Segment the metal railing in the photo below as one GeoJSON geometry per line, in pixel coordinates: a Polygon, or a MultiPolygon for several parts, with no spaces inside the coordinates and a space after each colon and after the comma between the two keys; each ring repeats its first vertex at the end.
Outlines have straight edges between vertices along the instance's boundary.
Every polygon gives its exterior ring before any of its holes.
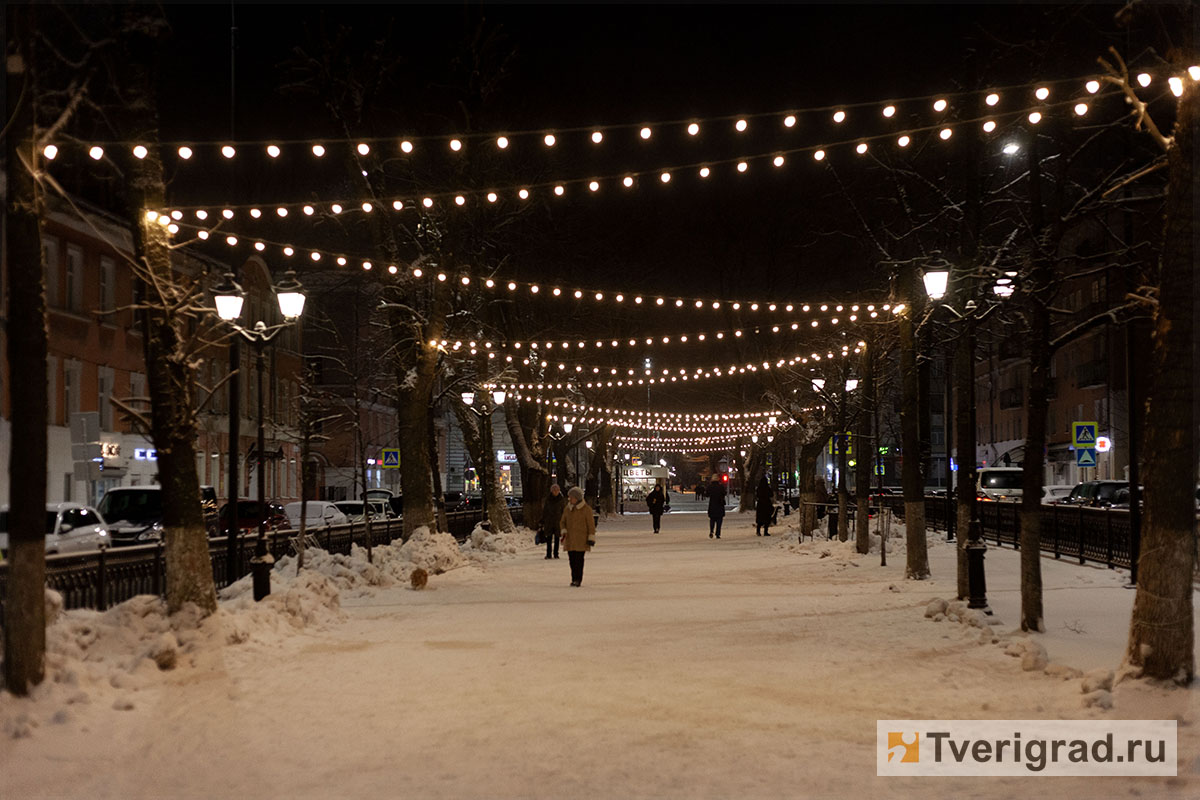
{"type": "MultiPolygon", "coordinates": [[[[62,594],[65,608],[93,608],[102,610],[140,594],[163,594],[165,587],[163,543],[156,543],[46,557],[46,586],[62,594]]],[[[361,521],[349,524],[308,528],[306,532],[327,552],[349,555],[353,545],[367,546],[366,527],[361,521]]],[[[227,587],[228,539],[224,536],[208,539],[214,581],[217,589],[227,587]]],[[[447,528],[457,539],[465,539],[486,514],[482,509],[447,512],[447,528]]],[[[373,546],[388,544],[400,538],[403,530],[402,518],[372,521],[370,541],[373,546]]],[[[298,532],[294,530],[276,530],[266,534],[268,552],[277,560],[293,552],[292,543],[298,532]]],[[[237,546],[238,575],[250,575],[250,560],[254,554],[257,533],[246,532],[239,536],[237,546]]],[[[0,627],[4,619],[4,604],[7,594],[8,563],[0,561],[0,627]]],[[[511,507],[510,514],[518,525],[523,522],[523,509],[511,507]]]]}
{"type": "MultiPolygon", "coordinates": [[[[1131,563],[1130,523],[1128,510],[1070,505],[1042,504],[1041,509],[1041,529],[1040,550],[1053,554],[1055,558],[1076,558],[1081,564],[1088,562],[1100,563],[1112,568],[1118,567],[1129,568],[1131,563]]],[[[1019,550],[1021,527],[1020,502],[978,501],[977,506],[985,542],[1000,546],[1007,545],[1019,550]]],[[[948,515],[957,514],[957,504],[948,504],[945,497],[925,496],[926,527],[946,531],[948,515]]],[[[902,518],[904,511],[903,497],[887,498],[893,504],[897,514],[902,518]]],[[[950,526],[956,523],[951,517],[950,526]]]]}

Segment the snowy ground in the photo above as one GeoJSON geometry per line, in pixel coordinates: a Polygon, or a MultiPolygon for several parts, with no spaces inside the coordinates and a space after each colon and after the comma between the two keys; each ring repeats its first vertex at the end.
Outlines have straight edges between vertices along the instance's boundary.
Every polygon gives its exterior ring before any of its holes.
{"type": "Polygon", "coordinates": [[[30,701],[0,694],[0,765],[5,797],[612,797],[997,797],[1053,791],[1063,797],[1195,797],[1200,783],[1197,690],[1169,692],[1131,681],[1116,687],[1113,708],[1085,707],[1079,672],[1117,666],[1133,596],[1116,572],[1045,559],[1047,633],[1036,637],[1049,654],[1049,667],[1005,653],[1017,644],[1017,553],[988,551],[989,595],[1001,625],[980,627],[924,617],[929,600],[954,596],[953,549],[930,533],[934,581],[904,582],[902,540],[881,569],[878,553],[859,557],[848,544],[756,537],[749,516],[729,515],[722,541],[709,540],[704,515],[671,513],[655,537],[644,514],[602,523],[581,588],[570,588],[567,560],[545,561],[529,538],[477,539],[464,554],[443,536],[376,550],[376,564],[312,554],[316,570],[294,579],[295,564],[282,562],[270,602],[255,606],[243,583],[210,621],[166,620],[153,597],[134,600],[106,613],[69,612],[50,629],[49,679],[30,701]],[[875,777],[875,720],[893,718],[1103,718],[1179,718],[1179,778],[1057,778],[1041,787],[1037,778],[901,779],[875,777]],[[409,589],[408,574],[419,563],[431,572],[425,591],[409,589]]]}

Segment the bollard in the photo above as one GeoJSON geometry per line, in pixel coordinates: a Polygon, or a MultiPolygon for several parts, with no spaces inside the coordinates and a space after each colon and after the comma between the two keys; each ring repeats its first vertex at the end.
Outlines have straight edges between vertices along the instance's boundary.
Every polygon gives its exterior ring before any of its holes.
{"type": "Polygon", "coordinates": [[[97,584],[97,609],[104,612],[107,608],[106,563],[106,552],[107,548],[105,544],[101,544],[99,548],[97,584]]]}

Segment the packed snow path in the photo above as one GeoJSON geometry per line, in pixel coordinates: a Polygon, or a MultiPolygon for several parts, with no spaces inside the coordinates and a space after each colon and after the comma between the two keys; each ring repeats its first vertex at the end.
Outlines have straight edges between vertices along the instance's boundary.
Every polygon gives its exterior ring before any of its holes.
{"type": "MultiPolygon", "coordinates": [[[[1050,790],[1024,779],[875,778],[875,720],[882,718],[1180,718],[1180,778],[1054,779],[1053,790],[1065,797],[1192,796],[1200,779],[1194,691],[1169,693],[1137,684],[1118,687],[1112,710],[1082,707],[1079,679],[1023,669],[1003,648],[1016,620],[1016,552],[992,549],[988,555],[990,597],[1003,624],[992,628],[1002,643],[980,643],[981,629],[923,617],[929,598],[953,596],[953,550],[931,534],[932,582],[905,582],[902,549],[881,569],[878,554],[855,556],[848,544],[754,536],[751,516],[729,513],[722,540],[709,539],[704,515],[670,513],[656,537],[645,514],[603,521],[580,588],[570,588],[567,558],[544,561],[544,548],[525,547],[512,557],[432,576],[423,593],[400,586],[342,593],[343,621],[212,649],[168,672],[156,673],[116,701],[99,693],[23,738],[0,740],[0,771],[6,797],[648,798],[653,797],[1005,797],[1050,790]]],[[[1118,665],[1133,596],[1116,572],[1044,560],[1048,633],[1042,638],[1053,664],[1085,670],[1118,665]]],[[[21,711],[10,696],[5,719],[21,711]]]]}

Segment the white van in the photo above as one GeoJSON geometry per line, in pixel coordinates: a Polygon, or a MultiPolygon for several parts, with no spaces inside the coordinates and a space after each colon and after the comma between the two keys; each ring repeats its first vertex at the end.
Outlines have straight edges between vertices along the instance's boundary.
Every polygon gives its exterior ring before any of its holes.
{"type": "Polygon", "coordinates": [[[982,467],[977,470],[978,494],[981,499],[999,501],[1003,500],[1014,501],[1020,500],[1023,495],[1023,469],[1019,467],[982,467]]]}
{"type": "MultiPolygon", "coordinates": [[[[332,502],[316,500],[309,500],[306,509],[306,527],[322,527],[328,525],[338,525],[347,523],[349,519],[332,502]]],[[[284,511],[287,517],[289,528],[298,530],[300,526],[301,502],[297,501],[284,505],[284,511]]]]}

